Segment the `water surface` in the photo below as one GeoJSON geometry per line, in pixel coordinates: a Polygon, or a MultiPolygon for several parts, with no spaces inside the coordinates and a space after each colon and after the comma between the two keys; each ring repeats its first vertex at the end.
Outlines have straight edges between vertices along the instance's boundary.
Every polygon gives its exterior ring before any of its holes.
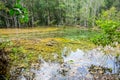
{"type": "MultiPolygon", "coordinates": [[[[55,62],[46,62],[42,59],[40,60],[40,64],[35,65],[35,67],[33,67],[28,71],[23,70],[21,74],[18,78],[17,80],[96,80],[106,80],[101,77],[109,75],[110,77],[111,75],[111,79],[107,79],[110,80],[114,80],[114,78],[112,79],[112,75],[117,75],[117,77],[120,77],[116,74],[118,74],[119,67],[120,67],[118,62],[118,65],[116,65],[116,57],[110,54],[106,54],[98,48],[85,52],[79,49],[78,48],[75,52],[71,51],[68,55],[66,52],[67,52],[67,48],[64,48],[63,52],[62,50],[62,55],[64,62],[62,64],[55,62]],[[36,67],[37,65],[37,69],[36,67]]],[[[118,80],[118,79],[119,78],[115,79],[118,80]]],[[[55,58],[57,58],[56,56],[55,58]]]]}

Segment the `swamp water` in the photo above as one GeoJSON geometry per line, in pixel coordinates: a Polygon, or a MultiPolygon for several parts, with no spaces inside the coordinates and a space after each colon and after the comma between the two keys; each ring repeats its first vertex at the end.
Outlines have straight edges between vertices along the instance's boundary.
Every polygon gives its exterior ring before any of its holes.
{"type": "MultiPolygon", "coordinates": [[[[17,75],[11,72],[13,74],[11,75],[16,75],[11,78],[11,80],[120,80],[120,73],[119,75],[120,69],[120,55],[116,60],[116,57],[110,54],[106,54],[106,56],[99,48],[95,49],[85,52],[84,53],[81,49],[80,51],[79,49],[74,52],[72,51],[68,54],[66,56],[67,48],[64,48],[63,53],[62,51],[62,55],[64,62],[62,64],[55,62],[46,62],[42,59],[40,59],[40,63],[36,64],[35,65],[31,67],[31,69],[26,71],[23,67],[22,69],[21,67],[19,75],[17,75]]],[[[57,55],[53,55],[55,56],[56,59],[57,57],[57,55]]]]}

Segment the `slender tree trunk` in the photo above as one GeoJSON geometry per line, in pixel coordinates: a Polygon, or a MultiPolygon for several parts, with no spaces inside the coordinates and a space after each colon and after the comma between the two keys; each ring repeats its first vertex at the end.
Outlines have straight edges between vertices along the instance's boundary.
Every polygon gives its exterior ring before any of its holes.
{"type": "Polygon", "coordinates": [[[33,0],[32,1],[32,5],[31,3],[32,9],[32,15],[31,26],[34,27],[34,8],[33,10],[34,5],[33,2],[34,4],[33,0]]]}
{"type": "Polygon", "coordinates": [[[15,15],[14,20],[14,27],[17,27],[17,17],[15,15]]]}
{"type": "Polygon", "coordinates": [[[97,11],[96,6],[93,11],[93,16],[92,25],[94,28],[95,24],[95,17],[97,12],[95,11],[97,11]]]}
{"type": "Polygon", "coordinates": [[[8,27],[9,29],[10,25],[9,20],[7,19],[5,19],[7,29],[8,27]]]}
{"type": "Polygon", "coordinates": [[[14,26],[14,17],[12,17],[12,26],[14,29],[15,24],[14,26]]]}
{"type": "Polygon", "coordinates": [[[33,28],[34,26],[34,16],[32,16],[31,24],[33,28]]]}
{"type": "Polygon", "coordinates": [[[18,21],[18,26],[20,29],[21,26],[20,21],[18,21]]]}
{"type": "Polygon", "coordinates": [[[84,21],[84,25],[86,28],[87,25],[87,21],[85,19],[84,21]]]}
{"type": "Polygon", "coordinates": [[[48,9],[48,15],[47,20],[47,24],[50,25],[50,13],[48,9]]]}
{"type": "Polygon", "coordinates": [[[9,28],[10,26],[9,18],[8,17],[7,13],[5,13],[5,17],[4,15],[6,27],[9,28]]]}

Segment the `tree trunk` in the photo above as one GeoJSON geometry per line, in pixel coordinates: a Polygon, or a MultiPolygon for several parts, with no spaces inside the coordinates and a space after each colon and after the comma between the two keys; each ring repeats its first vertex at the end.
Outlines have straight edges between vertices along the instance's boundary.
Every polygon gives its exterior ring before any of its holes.
{"type": "Polygon", "coordinates": [[[34,5],[33,2],[34,4],[33,0],[32,1],[32,5],[31,3],[32,11],[32,15],[31,26],[34,27],[34,8],[33,10],[34,5]]]}
{"type": "Polygon", "coordinates": [[[9,29],[10,25],[9,20],[7,19],[5,19],[7,29],[8,27],[9,29]]]}
{"type": "Polygon", "coordinates": [[[31,25],[33,28],[34,26],[34,16],[32,16],[31,25]]]}
{"type": "Polygon", "coordinates": [[[48,25],[50,25],[50,14],[48,10],[47,22],[48,25]]]}
{"type": "Polygon", "coordinates": [[[14,27],[17,27],[17,17],[15,15],[14,20],[14,27]]]}
{"type": "Polygon", "coordinates": [[[18,26],[20,29],[21,25],[20,21],[18,21],[18,22],[18,26]]]}
{"type": "Polygon", "coordinates": [[[84,20],[84,26],[87,27],[87,22],[88,21],[84,20]]]}

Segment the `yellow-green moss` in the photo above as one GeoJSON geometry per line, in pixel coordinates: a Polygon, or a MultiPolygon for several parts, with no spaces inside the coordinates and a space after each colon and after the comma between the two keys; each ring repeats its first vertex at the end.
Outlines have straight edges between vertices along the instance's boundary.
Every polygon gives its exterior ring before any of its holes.
{"type": "Polygon", "coordinates": [[[86,50],[91,49],[95,47],[95,45],[90,42],[82,41],[72,41],[67,39],[61,38],[43,38],[45,39],[40,39],[36,40],[32,39],[33,40],[27,40],[23,39],[17,40],[12,41],[14,44],[13,48],[16,48],[18,51],[15,53],[11,53],[10,57],[13,61],[13,64],[16,64],[20,66],[29,66],[29,63],[34,63],[38,62],[38,60],[41,56],[44,60],[49,61],[53,61],[62,62],[62,57],[61,55],[64,48],[64,47],[68,47],[67,48],[75,51],[75,50],[79,48],[79,49],[86,50]],[[54,59],[54,54],[57,54],[58,55],[57,59],[54,59]]]}
{"type": "MultiPolygon", "coordinates": [[[[14,38],[14,40],[12,40],[13,46],[6,49],[7,50],[10,52],[9,58],[10,57],[12,63],[11,64],[15,66],[28,67],[32,64],[30,63],[37,63],[39,58],[42,57],[44,60],[49,61],[53,61],[62,62],[63,60],[61,56],[62,52],[64,48],[65,47],[66,47],[70,50],[76,51],[76,49],[87,50],[92,49],[96,46],[94,44],[89,41],[89,40],[85,38],[86,39],[81,39],[77,38],[77,34],[79,36],[82,34],[78,34],[83,32],[88,35],[89,34],[85,31],[84,30],[86,30],[88,29],[83,29],[83,31],[82,32],[80,30],[82,29],[75,28],[57,28],[51,27],[53,28],[42,28],[24,29],[0,29],[0,33],[3,35],[7,35],[8,37],[8,39],[14,38]],[[57,59],[54,59],[54,54],[58,54],[57,59]],[[75,40],[74,38],[75,36],[75,40]]],[[[81,35],[84,36],[84,34],[81,35]]]]}

